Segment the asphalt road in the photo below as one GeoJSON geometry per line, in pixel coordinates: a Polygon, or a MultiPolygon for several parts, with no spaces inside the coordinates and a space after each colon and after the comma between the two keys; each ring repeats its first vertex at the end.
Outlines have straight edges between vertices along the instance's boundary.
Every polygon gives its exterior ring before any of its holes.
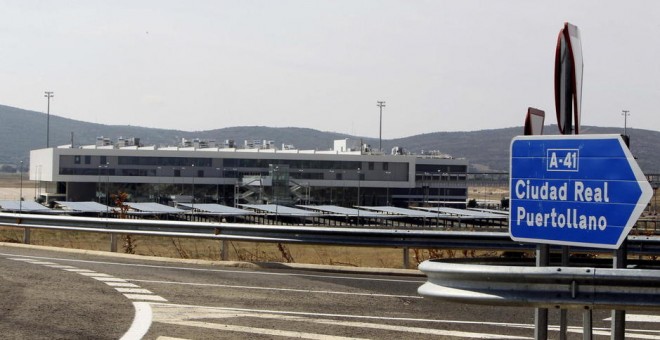
{"type": "MultiPolygon", "coordinates": [[[[415,275],[392,275],[373,273],[282,268],[260,268],[254,265],[234,267],[220,264],[192,263],[84,252],[54,251],[36,247],[19,247],[0,243],[0,332],[2,338],[21,339],[107,339],[131,338],[160,339],[271,339],[275,338],[340,339],[344,338],[391,339],[533,339],[533,309],[452,304],[419,296],[415,291],[424,281],[423,277],[415,275]]],[[[629,313],[627,327],[627,339],[660,339],[660,316],[629,313]]],[[[608,311],[594,311],[594,338],[606,339],[609,335],[608,311]]],[[[582,314],[578,311],[569,311],[570,339],[582,339],[582,314]]],[[[557,325],[558,312],[551,310],[551,325],[557,325]]],[[[559,338],[556,328],[551,326],[550,338],[559,338]]]]}

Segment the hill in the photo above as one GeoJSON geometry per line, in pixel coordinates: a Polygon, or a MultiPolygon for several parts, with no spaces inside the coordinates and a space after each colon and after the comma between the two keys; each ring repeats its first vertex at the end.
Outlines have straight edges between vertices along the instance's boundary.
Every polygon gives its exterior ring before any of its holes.
{"type": "MultiPolygon", "coordinates": [[[[72,132],[74,145],[93,144],[98,136],[105,136],[114,140],[118,137],[139,137],[144,145],[175,145],[183,138],[214,139],[218,141],[232,139],[240,144],[247,139],[273,140],[278,147],[283,143],[291,144],[300,149],[331,149],[333,139],[349,138],[362,139],[366,143],[377,146],[379,140],[372,138],[366,138],[333,132],[327,132],[304,128],[275,128],[260,126],[233,127],[201,131],[191,131],[159,129],[133,126],[105,125],[79,121],[51,115],[50,120],[50,146],[70,144],[72,132]]],[[[383,140],[383,149],[388,150],[397,145],[412,153],[427,153],[431,151],[438,151],[459,158],[467,158],[471,165],[471,171],[508,171],[508,156],[510,140],[522,131],[522,127],[507,128],[466,132],[436,132],[389,140],[383,140]]],[[[22,160],[27,164],[30,150],[46,147],[46,114],[0,105],[0,164],[16,164],[22,160]]],[[[660,132],[640,129],[628,129],[631,136],[631,149],[645,173],[660,173],[660,160],[655,153],[660,142],[660,132]]],[[[583,134],[622,133],[621,128],[591,127],[582,127],[583,134]]],[[[556,126],[545,126],[546,133],[555,134],[557,130],[556,126]]]]}

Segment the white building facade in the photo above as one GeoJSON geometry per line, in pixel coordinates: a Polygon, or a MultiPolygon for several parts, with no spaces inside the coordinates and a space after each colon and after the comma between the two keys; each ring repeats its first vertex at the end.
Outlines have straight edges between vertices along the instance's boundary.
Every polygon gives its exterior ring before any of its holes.
{"type": "Polygon", "coordinates": [[[68,201],[98,201],[106,204],[110,195],[119,192],[127,192],[133,201],[154,201],[163,203],[189,196],[196,202],[215,202],[227,205],[246,203],[273,203],[287,205],[304,204],[329,204],[345,206],[410,205],[464,203],[467,198],[467,160],[415,155],[387,155],[346,148],[342,143],[332,151],[220,148],[216,147],[149,147],[98,144],[73,148],[69,146],[34,150],[30,154],[30,179],[39,182],[40,193],[59,197],[68,201]]]}

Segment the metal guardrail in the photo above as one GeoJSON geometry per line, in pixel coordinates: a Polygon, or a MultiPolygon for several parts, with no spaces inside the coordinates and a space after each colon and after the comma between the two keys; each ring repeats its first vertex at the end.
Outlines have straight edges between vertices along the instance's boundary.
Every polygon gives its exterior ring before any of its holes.
{"type": "Polygon", "coordinates": [[[458,264],[431,260],[423,262],[418,268],[428,276],[428,281],[418,288],[418,293],[425,296],[433,297],[455,302],[526,307],[561,309],[625,309],[660,310],[660,270],[624,269],[610,269],[587,267],[526,267],[458,264]]]}
{"type": "Polygon", "coordinates": [[[374,247],[459,248],[475,248],[502,250],[524,250],[530,247],[524,244],[511,242],[506,233],[498,232],[464,232],[417,230],[355,228],[265,225],[246,224],[130,219],[98,218],[70,216],[4,213],[0,213],[0,225],[24,228],[67,230],[119,234],[126,234],[237,240],[264,242],[276,242],[333,245],[369,246],[374,247]]]}
{"type": "MultiPolygon", "coordinates": [[[[535,244],[513,242],[507,232],[449,231],[433,230],[352,228],[334,227],[262,225],[248,224],[156,220],[101,218],[54,215],[6,213],[0,213],[0,226],[6,226],[30,229],[50,229],[104,233],[194,238],[240,241],[292,243],[327,245],[410,248],[457,249],[474,249],[520,251],[529,251],[535,249],[535,244]]],[[[630,254],[647,255],[660,255],[660,236],[628,236],[628,250],[630,254]]],[[[592,251],[595,249],[571,248],[575,251],[592,251]]]]}

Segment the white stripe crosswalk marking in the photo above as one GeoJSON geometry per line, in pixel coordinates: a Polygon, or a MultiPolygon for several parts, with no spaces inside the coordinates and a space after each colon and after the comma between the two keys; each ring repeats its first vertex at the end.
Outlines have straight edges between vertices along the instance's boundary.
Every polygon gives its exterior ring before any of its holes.
{"type": "Polygon", "coordinates": [[[154,301],[164,302],[168,301],[166,299],[162,297],[157,295],[137,294],[122,294],[129,299],[133,300],[154,301]]]}
{"type": "Polygon", "coordinates": [[[153,294],[152,292],[147,289],[141,288],[126,288],[118,287],[114,289],[122,293],[144,294],[153,294]]]}

